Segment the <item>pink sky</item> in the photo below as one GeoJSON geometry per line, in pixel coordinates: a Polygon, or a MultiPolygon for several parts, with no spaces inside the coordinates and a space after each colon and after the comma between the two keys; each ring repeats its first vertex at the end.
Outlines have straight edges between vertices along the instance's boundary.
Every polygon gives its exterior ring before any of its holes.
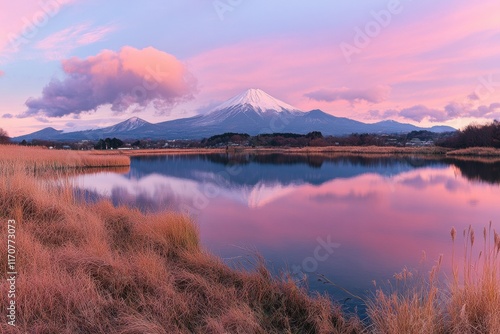
{"type": "MultiPolygon", "coordinates": [[[[49,126],[68,131],[111,125],[132,116],[138,116],[152,122],[195,115],[249,88],[259,88],[278,98],[303,110],[320,109],[331,114],[373,123],[388,118],[424,126],[442,124],[462,127],[471,122],[483,122],[500,117],[500,2],[491,0],[474,3],[467,1],[418,2],[406,0],[362,1],[350,5],[321,1],[314,5],[279,1],[270,5],[264,1],[244,2],[223,13],[217,12],[210,3],[194,8],[195,1],[152,2],[148,5],[128,4],[126,8],[116,0],[99,5],[81,1],[57,0],[9,2],[1,0],[0,9],[0,125],[13,136],[28,133],[49,126]],[[139,51],[154,50],[164,59],[175,59],[196,85],[186,90],[178,91],[185,79],[178,77],[152,99],[140,100],[130,99],[118,113],[111,99],[101,99],[90,111],[72,100],[63,115],[29,107],[25,101],[45,99],[44,92],[55,80],[69,85],[72,74],[64,66],[71,59],[84,63],[107,52],[119,53],[122,49],[139,51]],[[345,45],[349,45],[356,52],[345,55],[345,45]],[[180,93],[175,101],[169,98],[180,93]],[[386,20],[377,23],[376,17],[386,20]]],[[[108,80],[101,89],[125,96],[130,93],[130,87],[108,80]]],[[[73,86],[63,86],[69,97],[80,94],[76,100],[82,101],[90,98],[73,86]]],[[[152,61],[146,57],[135,64],[145,74],[152,61]]]]}

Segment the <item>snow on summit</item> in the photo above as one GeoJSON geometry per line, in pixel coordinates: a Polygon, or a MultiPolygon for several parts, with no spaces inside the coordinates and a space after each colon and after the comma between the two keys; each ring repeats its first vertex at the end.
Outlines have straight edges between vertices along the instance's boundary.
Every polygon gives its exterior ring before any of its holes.
{"type": "Polygon", "coordinates": [[[248,90],[230,99],[213,109],[211,112],[213,112],[237,106],[250,105],[256,110],[264,111],[269,110],[273,110],[279,112],[284,110],[291,111],[300,111],[299,109],[273,97],[265,92],[259,89],[248,89],[248,90]]]}
{"type": "Polygon", "coordinates": [[[115,132],[128,131],[136,129],[145,124],[148,124],[148,122],[140,118],[136,117],[132,117],[127,120],[110,127],[104,129],[113,132],[115,132]]]}

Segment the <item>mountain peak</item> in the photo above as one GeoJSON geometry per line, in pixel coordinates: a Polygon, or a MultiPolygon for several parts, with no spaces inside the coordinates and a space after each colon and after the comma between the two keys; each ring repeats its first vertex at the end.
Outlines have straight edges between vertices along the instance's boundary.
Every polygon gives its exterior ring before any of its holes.
{"type": "Polygon", "coordinates": [[[140,123],[145,124],[143,123],[148,123],[148,122],[138,117],[134,117],[136,116],[132,117],[123,122],[124,123],[133,123],[135,124],[140,123]]]}
{"type": "Polygon", "coordinates": [[[262,90],[253,88],[251,88],[238,95],[235,96],[213,109],[212,112],[221,110],[237,106],[251,105],[255,109],[263,112],[267,110],[273,110],[279,112],[284,110],[291,111],[300,111],[299,109],[273,97],[262,90]]]}
{"type": "Polygon", "coordinates": [[[106,132],[120,132],[133,130],[150,123],[138,117],[132,117],[128,119],[113,126],[112,126],[102,129],[106,132]]]}

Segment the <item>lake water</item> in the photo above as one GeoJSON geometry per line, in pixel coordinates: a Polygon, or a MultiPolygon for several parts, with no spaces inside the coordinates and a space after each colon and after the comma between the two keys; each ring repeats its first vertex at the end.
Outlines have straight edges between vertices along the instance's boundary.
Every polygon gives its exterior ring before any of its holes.
{"type": "Polygon", "coordinates": [[[342,290],[318,281],[318,274],[322,274],[339,286],[363,297],[374,292],[373,281],[384,282],[404,268],[418,269],[425,273],[443,253],[443,268],[449,268],[452,245],[449,231],[453,226],[460,232],[471,224],[478,235],[482,235],[482,229],[491,222],[500,231],[500,163],[496,163],[414,157],[324,157],[274,154],[264,155],[238,155],[212,154],[133,157],[129,173],[124,174],[104,173],[76,177],[76,183],[90,195],[110,198],[116,205],[123,204],[138,207],[145,211],[176,210],[192,214],[199,226],[202,244],[212,253],[222,257],[229,265],[246,264],[248,257],[256,253],[261,254],[275,273],[288,269],[297,280],[307,274],[310,291],[326,292],[349,309],[360,304],[342,290]],[[423,251],[428,259],[421,264],[423,251]]]}

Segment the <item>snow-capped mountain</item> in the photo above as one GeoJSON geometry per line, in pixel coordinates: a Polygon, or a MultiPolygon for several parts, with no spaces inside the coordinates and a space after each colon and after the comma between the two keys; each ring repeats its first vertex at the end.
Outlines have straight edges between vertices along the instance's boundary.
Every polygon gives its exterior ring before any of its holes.
{"type": "Polygon", "coordinates": [[[301,134],[306,134],[313,131],[320,131],[325,135],[348,135],[352,133],[404,133],[416,130],[427,130],[435,132],[455,131],[452,127],[442,126],[427,128],[422,128],[412,125],[388,120],[376,123],[369,124],[342,117],[337,117],[319,110],[304,112],[293,106],[273,97],[260,89],[249,89],[233,97],[214,108],[207,114],[153,124],[136,117],[106,128],[66,133],[49,128],[27,135],[14,138],[13,141],[40,139],[60,141],[77,141],[85,139],[95,140],[110,137],[115,137],[123,140],[132,139],[200,139],[227,132],[246,133],[252,135],[267,133],[278,133],[289,132],[301,134]]]}
{"type": "MultiPolygon", "coordinates": [[[[189,119],[190,126],[202,131],[202,133],[208,135],[226,132],[245,132],[251,134],[256,134],[264,132],[278,132],[271,129],[273,123],[280,119],[303,116],[304,112],[282,101],[275,98],[261,90],[257,89],[249,89],[244,92],[229,99],[211,110],[207,114],[189,119]]],[[[176,129],[169,129],[169,122],[159,123],[165,125],[170,133],[176,129]]]]}
{"type": "Polygon", "coordinates": [[[211,110],[210,113],[212,114],[222,110],[239,108],[249,106],[260,113],[263,113],[267,111],[274,111],[278,112],[287,111],[300,111],[299,109],[273,97],[260,89],[249,89],[244,92],[230,99],[211,110]]]}
{"type": "Polygon", "coordinates": [[[150,125],[152,124],[140,118],[136,117],[133,117],[125,121],[109,127],[101,129],[102,132],[107,133],[123,132],[135,130],[145,125],[150,125]]]}

